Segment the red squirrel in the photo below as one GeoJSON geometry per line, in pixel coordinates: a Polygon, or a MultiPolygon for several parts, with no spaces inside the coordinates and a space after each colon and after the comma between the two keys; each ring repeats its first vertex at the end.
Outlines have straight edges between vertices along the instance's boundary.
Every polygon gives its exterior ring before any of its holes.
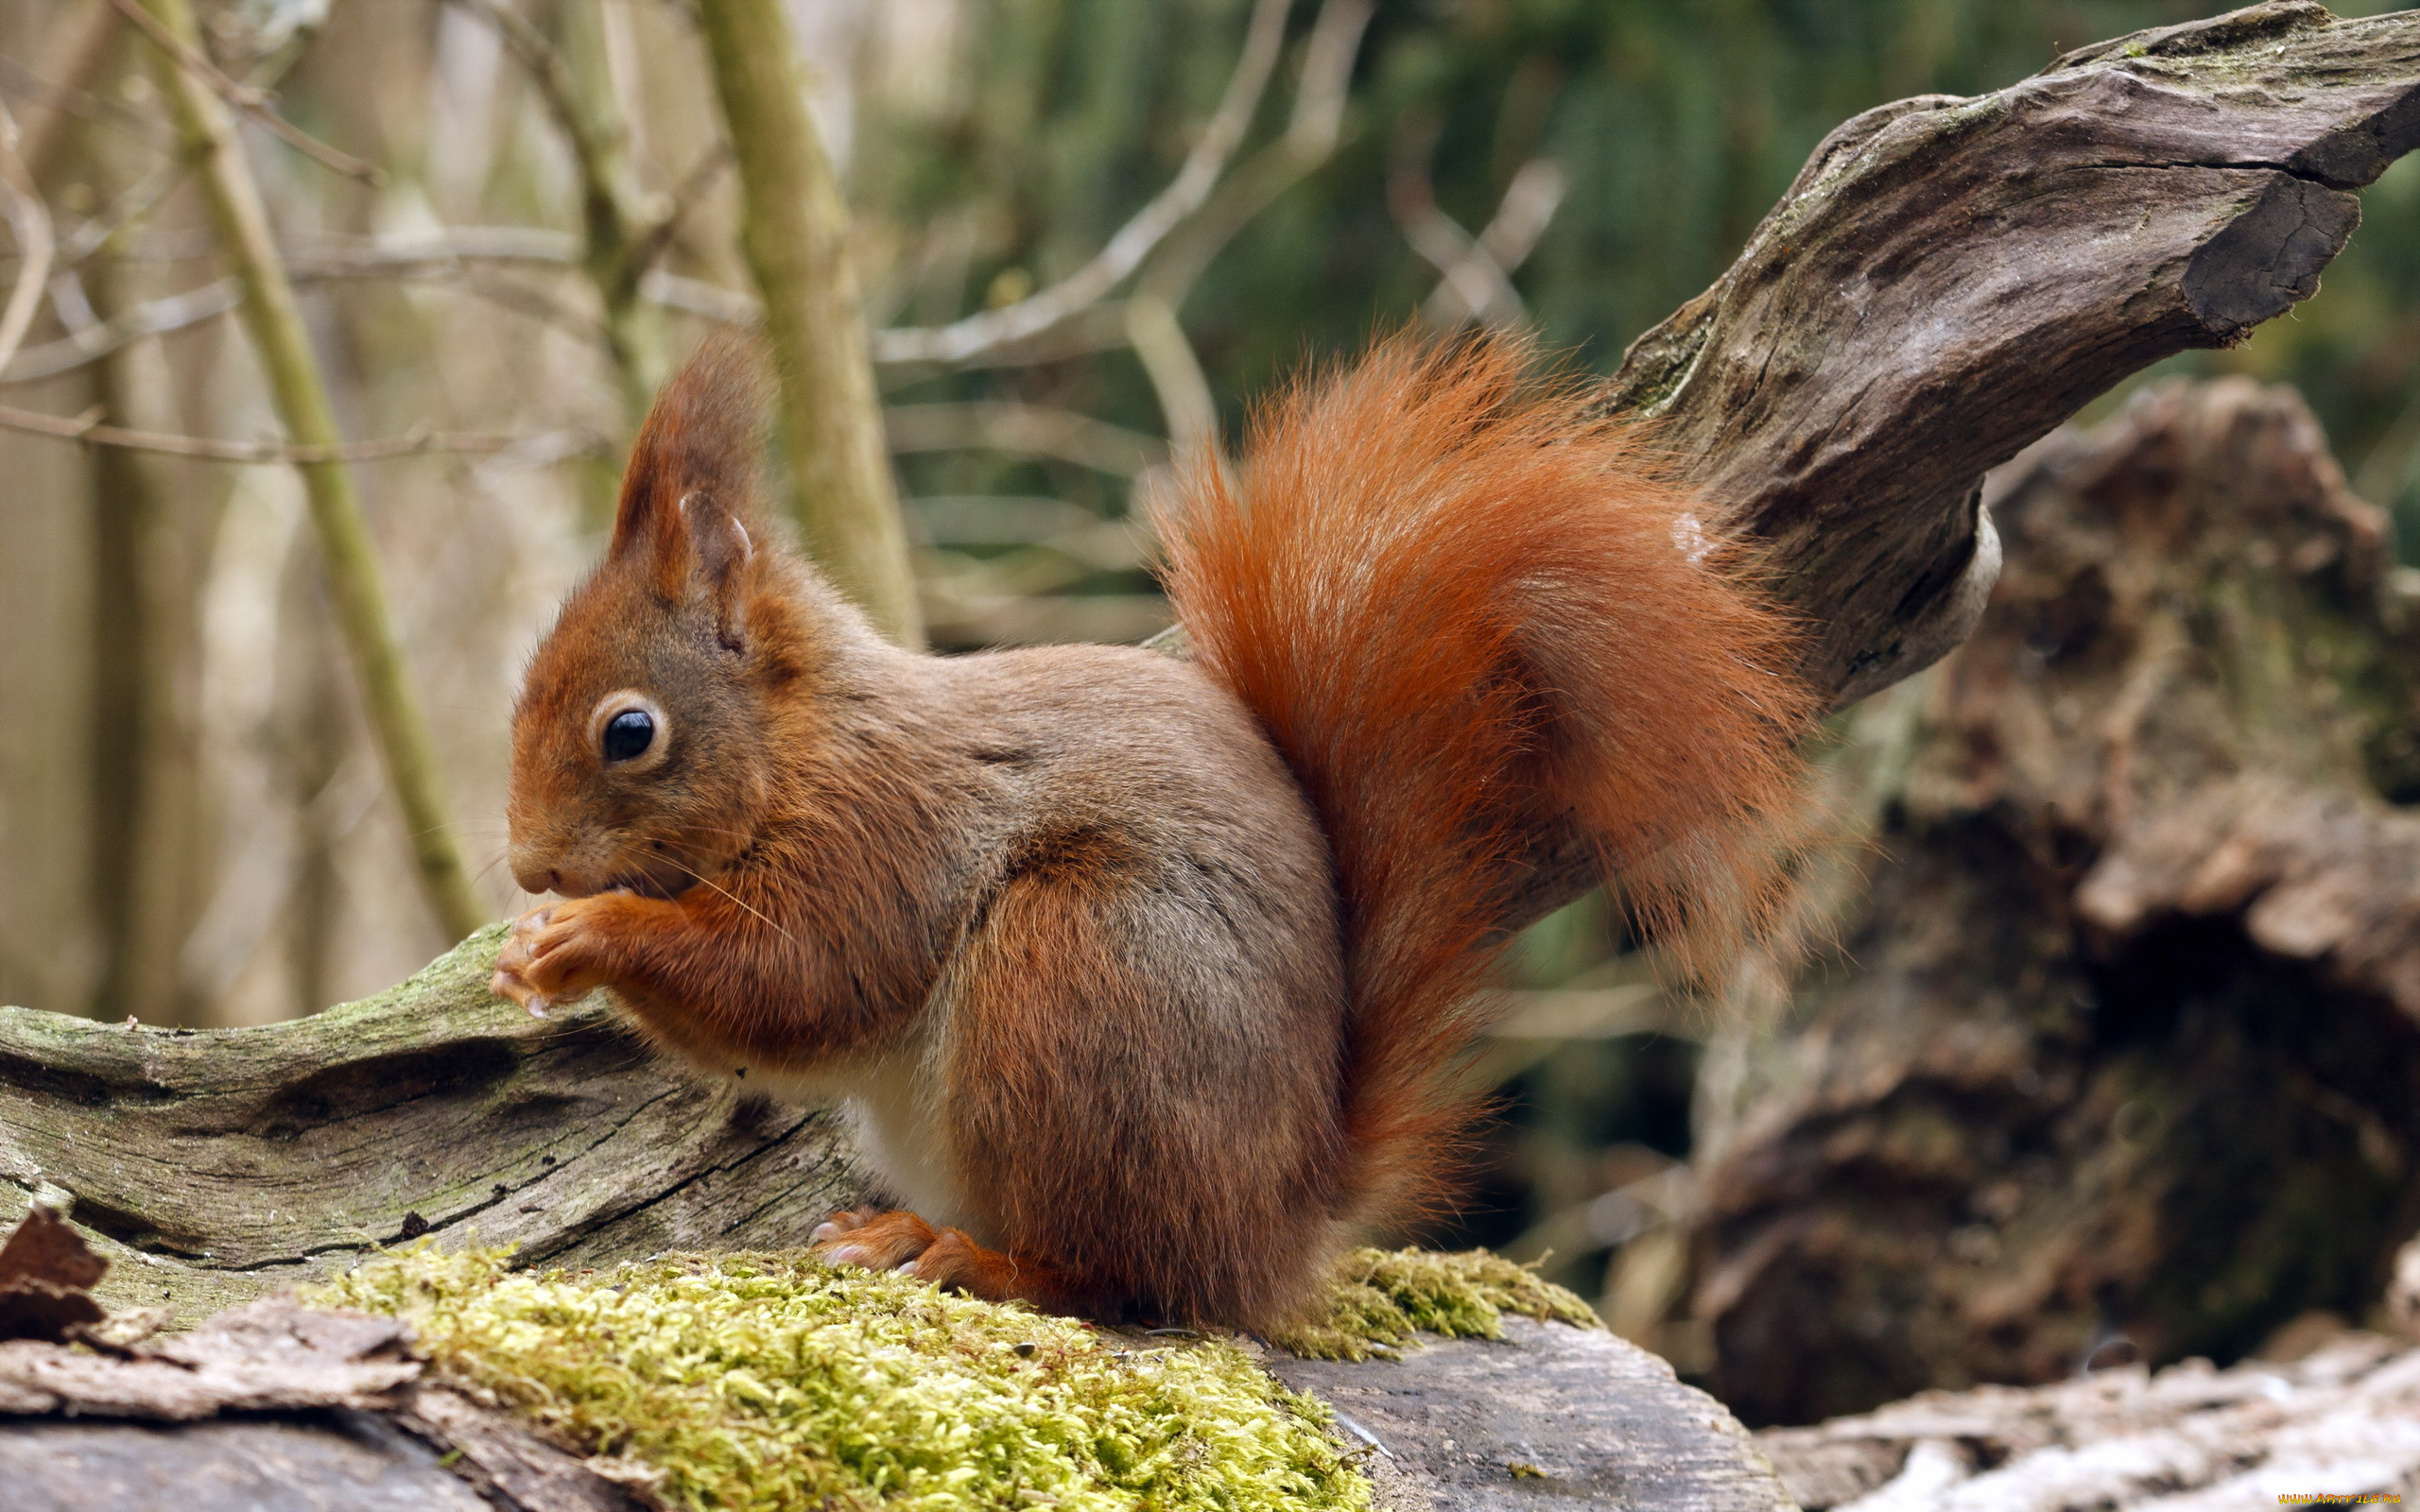
{"type": "Polygon", "coordinates": [[[710,1071],[848,1109],[868,1162],[904,1209],[836,1213],[811,1236],[828,1257],[1068,1313],[1269,1329],[1299,1315],[1344,1244],[1433,1204],[1447,1148],[1472,1114],[1455,1074],[1486,1021],[1485,986],[1526,835],[1560,819],[1619,872],[1627,905],[1684,963],[1714,968],[1776,911],[1784,851],[1806,812],[1799,746],[1817,706],[1793,673],[1799,634],[1632,425],[1596,414],[1577,381],[1538,378],[1524,340],[1392,337],[1343,370],[1298,379],[1256,413],[1241,460],[1190,458],[1159,512],[1167,589],[1193,659],[1092,644],[937,657],[897,648],[759,524],[752,494],[759,394],[746,350],[711,344],[665,388],[635,440],[605,562],[569,595],[530,665],[511,719],[510,866],[522,888],[563,899],[520,918],[497,963],[494,989],[536,1010],[608,985],[648,1039],[710,1071]]]}

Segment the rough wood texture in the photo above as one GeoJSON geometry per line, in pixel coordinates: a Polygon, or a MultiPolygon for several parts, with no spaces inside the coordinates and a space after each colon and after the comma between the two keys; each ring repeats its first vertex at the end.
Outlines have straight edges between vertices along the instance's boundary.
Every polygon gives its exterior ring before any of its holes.
{"type": "Polygon", "coordinates": [[[2029,1512],[2117,1512],[2155,1507],[2167,1512],[2243,1512],[2321,1493],[2340,1499],[2420,1494],[2420,1350],[2375,1335],[2355,1333],[2294,1363],[2255,1363],[2219,1372],[2198,1359],[2152,1375],[2136,1365],[2037,1388],[1987,1387],[1963,1393],[1930,1392],[1869,1415],[1758,1435],[1756,1439],[1805,1512],[1959,1512],[1962,1509],[2022,1508],[2029,1512]]]}
{"type": "Polygon", "coordinates": [[[1507,1319],[1505,1342],[1437,1341],[1399,1361],[1314,1362],[1276,1356],[1263,1362],[1281,1381],[1326,1400],[1350,1420],[1347,1429],[1383,1446],[1384,1462],[1373,1473],[1396,1505],[1464,1512],[1598,1507],[1689,1509],[1693,1512],[1786,1512],[1789,1503],[1737,1420],[1713,1398],[1679,1383],[1666,1362],[1610,1334],[1522,1319],[1507,1319]]]}
{"type": "Polygon", "coordinates": [[[1844,705],[1927,665],[1963,639],[1980,611],[1996,558],[1976,508],[1981,477],[2124,376],[2186,348],[2226,346],[2309,294],[2360,219],[2357,190],[2420,142],[2420,14],[2340,23],[2319,5],[2289,2],[2123,39],[2066,55],[2043,73],[1988,96],[1922,96],[1872,110],[1833,131],[1721,281],[1635,343],[1609,392],[1614,404],[1663,418],[1668,443],[1711,497],[1772,544],[1785,594],[1824,629],[1807,672],[1844,705]]]}
{"type": "Polygon", "coordinates": [[[473,1486],[439,1464],[440,1453],[371,1418],[344,1424],[300,1418],[218,1419],[171,1430],[134,1424],[82,1420],[0,1420],[0,1473],[13,1512],[499,1512],[473,1486]]]}
{"type": "Polygon", "coordinates": [[[673,1248],[788,1246],[857,1193],[826,1115],[776,1107],[648,1056],[616,1025],[603,998],[541,1021],[490,996],[486,986],[502,926],[484,931],[382,997],[277,1026],[219,1032],[128,1027],[21,1009],[0,1010],[0,1222],[14,1223],[45,1187],[72,1196],[71,1218],[112,1265],[95,1293],[113,1307],[174,1303],[187,1318],[352,1264],[374,1246],[439,1231],[518,1244],[529,1261],[597,1264],[673,1248]]]}
{"type": "Polygon", "coordinates": [[[409,1329],[390,1318],[300,1307],[290,1297],[273,1297],[220,1313],[195,1330],[109,1350],[26,1339],[0,1344],[0,1414],[124,1418],[164,1422],[199,1421],[230,1413],[337,1408],[376,1409],[395,1406],[423,1367],[409,1348],[409,1329]]]}
{"type": "Polygon", "coordinates": [[[274,1297],[218,1314],[197,1331],[105,1351],[23,1340],[0,1345],[0,1481],[12,1512],[252,1512],[269,1508],[499,1508],[506,1512],[637,1512],[640,1503],[629,1491],[502,1412],[481,1407],[446,1389],[422,1386],[407,1330],[391,1318],[302,1308],[274,1297]]]}
{"type": "Polygon", "coordinates": [[[2238,1357],[2303,1314],[2362,1319],[2382,1296],[2395,1245],[2420,1228],[2420,829],[2404,804],[2420,796],[2420,628],[2378,513],[2349,492],[2309,412],[2290,392],[2234,381],[2154,389],[2093,433],[2061,433],[1994,481],[2009,562],[1977,636],[1933,676],[1861,709],[1847,754],[1879,826],[1842,926],[1842,958],[1804,980],[1783,1018],[1715,1049],[1703,1087],[1696,1313],[1712,1326],[1718,1393],[1751,1422],[1799,1422],[1865,1408],[1927,1385],[2058,1380],[2084,1363],[2238,1357]]]}

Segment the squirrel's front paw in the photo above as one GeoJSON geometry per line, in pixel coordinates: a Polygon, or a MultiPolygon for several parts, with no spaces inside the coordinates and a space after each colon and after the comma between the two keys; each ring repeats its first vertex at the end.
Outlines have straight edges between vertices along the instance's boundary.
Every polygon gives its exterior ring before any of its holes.
{"type": "Polygon", "coordinates": [[[602,938],[598,928],[599,898],[575,899],[529,911],[516,920],[498,957],[491,990],[525,1006],[531,1014],[543,1017],[549,1007],[579,998],[604,982],[602,938]]]}

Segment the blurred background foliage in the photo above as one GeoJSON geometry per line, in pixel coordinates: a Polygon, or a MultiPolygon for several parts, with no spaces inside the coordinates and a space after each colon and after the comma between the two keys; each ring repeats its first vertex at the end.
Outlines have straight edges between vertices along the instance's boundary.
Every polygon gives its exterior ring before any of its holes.
{"type": "MultiPolygon", "coordinates": [[[[0,436],[0,1002],[199,1024],[268,1022],[384,987],[443,945],[405,879],[406,849],[337,666],[289,475],[0,436]]],[[[1905,95],[1997,89],[2090,41],[2207,13],[2186,0],[1385,0],[1359,37],[1334,146],[1241,221],[1177,297],[1176,316],[1225,436],[1297,364],[1409,320],[1526,319],[1580,366],[1610,371],[1630,340],[1712,282],[1824,134],[1858,112],[1905,95]],[[1478,236],[1511,280],[1441,291],[1441,260],[1478,236]]],[[[385,171],[381,185],[332,174],[251,130],[247,141],[304,294],[348,436],[466,427],[526,437],[494,455],[415,457],[362,469],[369,510],[489,905],[521,906],[499,869],[504,716],[523,656],[596,546],[635,402],[600,336],[599,292],[579,278],[579,173],[557,120],[480,6],[431,0],[227,0],[200,8],[220,66],[279,89],[282,114],[385,171]]],[[[790,0],[821,123],[847,182],[871,325],[927,328],[1010,306],[1078,271],[1183,167],[1236,70],[1252,0],[790,0]]],[[[1137,502],[1171,432],[1168,381],[1138,357],[1114,295],[1040,344],[963,363],[879,363],[927,622],[942,649],[1050,639],[1139,640],[1164,625],[1137,502]]],[[[1479,1182],[1453,1239],[1498,1244],[1587,1292],[1605,1287],[1605,1256],[1664,1224],[1689,1141],[1698,1026],[1659,993],[1591,899],[1537,926],[1519,953],[1515,1016],[1476,1069],[1507,1116],[1474,1157],[1479,1182]]],[[[78,81],[43,77],[45,43],[77,8],[67,0],[19,0],[0,15],[0,88],[19,113],[64,112],[73,131],[40,184],[75,254],[0,399],[66,416],[98,404],[119,423],[239,438],[272,433],[256,367],[224,320],[194,320],[65,367],[27,363],[104,321],[206,288],[221,269],[148,78],[117,54],[78,81]]],[[[669,348],[746,309],[748,284],[693,18],[681,0],[530,0],[520,9],[596,109],[620,117],[638,193],[680,211],[643,293],[669,348]]],[[[2406,160],[2363,196],[2364,224],[2314,299],[2235,351],[2179,358],[2169,370],[2247,373],[2302,387],[2365,496],[2398,515],[2406,560],[2420,560],[2420,162],[2406,160]]],[[[1303,0],[1235,163],[1248,166],[1288,134],[1321,7],[1303,0]]]]}

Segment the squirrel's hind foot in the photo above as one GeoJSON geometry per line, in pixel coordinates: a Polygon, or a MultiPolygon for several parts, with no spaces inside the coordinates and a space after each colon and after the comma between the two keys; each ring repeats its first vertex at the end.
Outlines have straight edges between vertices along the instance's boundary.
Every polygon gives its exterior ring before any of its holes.
{"type": "Polygon", "coordinates": [[[875,1270],[895,1270],[991,1301],[1024,1300],[1052,1311],[1065,1311],[1073,1297],[1054,1269],[1034,1260],[979,1246],[965,1231],[952,1228],[936,1228],[911,1211],[861,1209],[834,1213],[813,1231],[814,1246],[826,1261],[875,1270]]]}

